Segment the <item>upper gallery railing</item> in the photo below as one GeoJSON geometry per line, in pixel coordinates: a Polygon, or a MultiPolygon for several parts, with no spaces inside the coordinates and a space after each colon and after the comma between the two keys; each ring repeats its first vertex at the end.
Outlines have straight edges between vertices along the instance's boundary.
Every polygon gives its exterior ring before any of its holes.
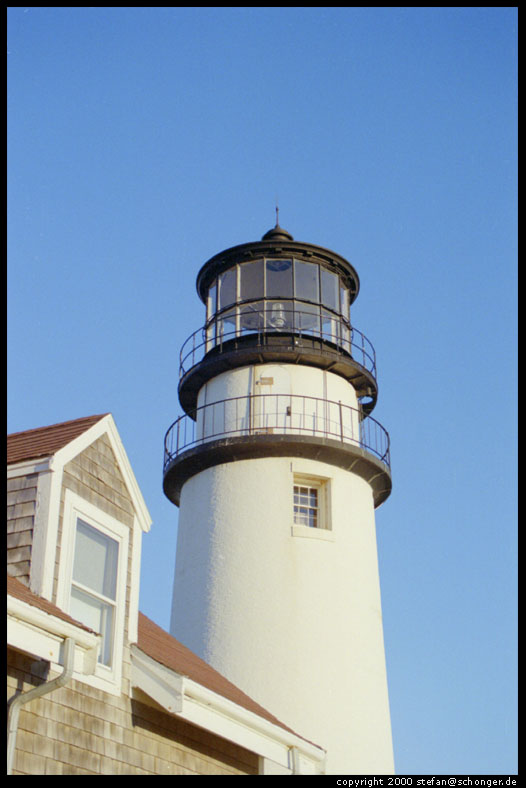
{"type": "Polygon", "coordinates": [[[262,311],[257,314],[259,321],[251,325],[244,321],[238,309],[224,313],[193,333],[183,344],[180,355],[180,377],[184,376],[189,370],[203,359],[207,353],[217,348],[220,353],[227,342],[230,351],[232,341],[248,336],[255,337],[256,345],[272,348],[272,339],[281,335],[293,335],[297,338],[318,338],[330,343],[340,352],[350,356],[376,378],[376,360],[374,347],[364,334],[331,314],[314,316],[312,312],[294,309],[281,309],[277,314],[273,306],[274,311],[262,311]]]}

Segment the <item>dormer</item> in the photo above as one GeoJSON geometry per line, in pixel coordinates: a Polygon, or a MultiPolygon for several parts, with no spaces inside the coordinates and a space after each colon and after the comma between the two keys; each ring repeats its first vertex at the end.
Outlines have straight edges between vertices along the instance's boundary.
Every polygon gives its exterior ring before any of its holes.
{"type": "Polygon", "coordinates": [[[137,641],[141,541],[143,533],[149,531],[151,520],[111,414],[103,414],[13,434],[8,437],[8,490],[7,535],[8,573],[23,583],[37,596],[42,597],[101,635],[97,666],[93,676],[78,675],[74,677],[114,694],[127,690],[123,683],[129,681],[129,644],[137,641]]]}

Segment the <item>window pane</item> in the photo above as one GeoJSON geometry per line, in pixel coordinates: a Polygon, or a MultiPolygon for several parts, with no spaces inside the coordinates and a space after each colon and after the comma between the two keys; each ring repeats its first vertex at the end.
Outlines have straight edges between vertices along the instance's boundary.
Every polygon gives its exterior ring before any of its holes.
{"type": "Polygon", "coordinates": [[[241,300],[262,298],[264,295],[263,270],[263,260],[258,260],[253,262],[245,263],[240,266],[240,296],[241,300]]]}
{"type": "Polygon", "coordinates": [[[236,268],[233,268],[220,275],[218,281],[219,285],[218,302],[218,309],[222,309],[229,305],[234,303],[236,299],[236,268]]]}
{"type": "Polygon", "coordinates": [[[216,321],[214,321],[207,327],[206,337],[207,343],[206,348],[207,352],[215,345],[216,331],[216,321]]]}
{"type": "Polygon", "coordinates": [[[340,283],[340,303],[341,313],[345,319],[345,320],[349,321],[349,291],[340,283]]]}
{"type": "Polygon", "coordinates": [[[317,488],[312,487],[294,486],[294,521],[296,524],[303,525],[310,527],[318,527],[318,492],[317,488]]]}
{"type": "Polygon", "coordinates": [[[305,332],[319,335],[320,331],[320,307],[318,306],[305,303],[301,303],[295,302],[295,312],[294,316],[296,329],[305,332]]]}
{"type": "Polygon", "coordinates": [[[116,592],[118,549],[118,542],[103,534],[78,518],[77,525],[73,574],[73,579],[96,592],[114,600],[116,592]]]}
{"type": "Polygon", "coordinates": [[[292,308],[292,302],[288,301],[266,301],[266,326],[273,329],[282,330],[292,328],[294,312],[292,308]]]}
{"type": "Polygon", "coordinates": [[[339,289],[338,276],[322,268],[321,271],[321,285],[322,303],[329,308],[339,312],[339,289]]]}
{"type": "Polygon", "coordinates": [[[263,325],[263,319],[264,301],[257,301],[240,307],[240,323],[241,329],[247,332],[254,331],[262,327],[263,325]]]}
{"type": "Polygon", "coordinates": [[[295,290],[295,297],[308,300],[319,303],[319,285],[318,278],[319,268],[318,264],[303,262],[296,260],[294,262],[295,290]]]}
{"type": "Polygon", "coordinates": [[[233,338],[236,333],[236,309],[232,309],[223,314],[217,322],[217,333],[218,339],[224,339],[233,338]]]}
{"type": "Polygon", "coordinates": [[[286,260],[276,259],[266,261],[266,296],[273,298],[285,298],[292,297],[292,260],[286,260]]]}
{"type": "Polygon", "coordinates": [[[342,348],[347,352],[351,354],[351,333],[349,328],[344,324],[340,325],[341,332],[341,336],[340,340],[342,348]]]}
{"type": "Polygon", "coordinates": [[[340,321],[334,314],[322,309],[322,338],[337,344],[339,341],[339,329],[340,321]]]}
{"type": "Polygon", "coordinates": [[[110,665],[112,656],[113,624],[114,611],[112,606],[97,599],[72,586],[71,595],[70,615],[77,620],[82,622],[96,632],[102,634],[102,640],[101,651],[99,655],[99,661],[106,665],[110,665]]]}
{"type": "Polygon", "coordinates": [[[208,292],[208,311],[207,318],[209,319],[215,314],[217,306],[216,296],[217,294],[217,283],[215,279],[208,292]]]}

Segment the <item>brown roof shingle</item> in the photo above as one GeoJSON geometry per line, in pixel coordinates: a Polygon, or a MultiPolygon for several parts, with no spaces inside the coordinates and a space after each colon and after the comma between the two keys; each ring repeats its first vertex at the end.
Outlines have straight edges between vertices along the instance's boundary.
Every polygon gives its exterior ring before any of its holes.
{"type": "Polygon", "coordinates": [[[9,464],[51,455],[68,444],[108,414],[101,414],[68,421],[62,423],[11,434],[7,436],[7,463],[9,464]]]}
{"type": "Polygon", "coordinates": [[[75,625],[89,632],[93,632],[93,630],[73,618],[49,601],[33,593],[24,583],[13,577],[7,575],[7,594],[64,621],[75,625]]]}

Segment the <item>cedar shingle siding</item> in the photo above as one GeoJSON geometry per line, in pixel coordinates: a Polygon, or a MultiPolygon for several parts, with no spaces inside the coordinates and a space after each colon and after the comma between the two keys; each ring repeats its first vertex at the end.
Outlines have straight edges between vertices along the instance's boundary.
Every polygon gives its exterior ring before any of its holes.
{"type": "Polygon", "coordinates": [[[36,508],[38,475],[34,473],[27,475],[8,479],[7,484],[7,573],[29,586],[29,577],[34,524],[34,517],[36,508]]]}
{"type": "MultiPolygon", "coordinates": [[[[13,774],[67,774],[166,774],[181,775],[199,774],[220,775],[257,774],[258,760],[256,755],[234,744],[138,700],[123,696],[117,697],[73,680],[67,686],[30,702],[21,709],[13,774]]],[[[54,677],[48,674],[48,664],[9,648],[8,653],[8,698],[54,677]]]]}
{"type": "MultiPolygon", "coordinates": [[[[133,505],[107,435],[103,435],[64,466],[59,524],[59,533],[56,557],[54,584],[54,598],[56,598],[56,590],[58,579],[58,568],[60,560],[60,549],[63,521],[63,513],[65,490],[69,489],[116,519],[130,527],[130,538],[133,533],[133,505]]],[[[128,579],[127,599],[129,590],[129,577],[128,579]]],[[[131,557],[131,537],[130,539],[130,559],[131,557]]]]}

